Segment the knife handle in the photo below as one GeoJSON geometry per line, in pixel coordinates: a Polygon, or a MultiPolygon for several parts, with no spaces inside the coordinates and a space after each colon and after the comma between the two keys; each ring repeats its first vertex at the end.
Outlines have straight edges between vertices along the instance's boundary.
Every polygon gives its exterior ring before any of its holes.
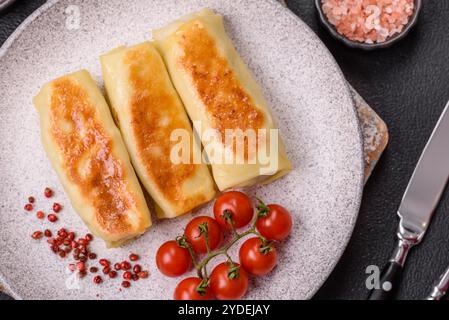
{"type": "Polygon", "coordinates": [[[393,298],[399,286],[402,275],[403,267],[398,263],[394,261],[390,261],[384,268],[381,274],[380,279],[380,287],[377,289],[372,289],[369,295],[368,300],[388,300],[393,298]]]}

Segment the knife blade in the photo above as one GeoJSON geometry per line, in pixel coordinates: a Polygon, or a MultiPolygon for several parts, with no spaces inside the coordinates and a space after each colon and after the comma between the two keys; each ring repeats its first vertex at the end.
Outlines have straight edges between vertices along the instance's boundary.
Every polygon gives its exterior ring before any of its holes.
{"type": "Polygon", "coordinates": [[[401,275],[409,250],[421,242],[427,230],[436,207],[448,181],[449,173],[449,101],[439,119],[423,151],[407,187],[397,213],[400,219],[397,235],[399,240],[398,245],[394,252],[393,256],[385,267],[380,277],[379,285],[372,289],[368,298],[370,300],[382,300],[391,298],[399,285],[401,279],[401,275]]]}
{"type": "Polygon", "coordinates": [[[16,1],[14,0],[0,0],[0,11],[2,11],[8,7],[14,2],[16,1]]]}

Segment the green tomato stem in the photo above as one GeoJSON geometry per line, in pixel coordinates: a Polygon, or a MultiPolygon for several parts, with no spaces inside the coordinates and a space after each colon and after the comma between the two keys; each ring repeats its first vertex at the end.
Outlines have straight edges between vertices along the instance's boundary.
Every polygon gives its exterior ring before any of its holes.
{"type": "Polygon", "coordinates": [[[206,255],[206,256],[196,268],[198,271],[198,275],[202,277],[203,277],[203,275],[202,271],[212,259],[218,256],[223,255],[227,256],[229,260],[231,258],[230,257],[228,253],[228,250],[237,242],[241,239],[251,234],[253,234],[259,237],[261,237],[261,235],[256,230],[254,226],[253,226],[241,234],[237,234],[227,245],[218,250],[212,251],[206,255]]]}

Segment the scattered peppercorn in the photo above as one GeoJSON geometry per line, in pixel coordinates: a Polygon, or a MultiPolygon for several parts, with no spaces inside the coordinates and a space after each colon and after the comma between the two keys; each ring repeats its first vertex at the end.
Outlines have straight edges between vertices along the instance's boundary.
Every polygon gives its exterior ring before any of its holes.
{"type": "Polygon", "coordinates": [[[132,261],[137,261],[139,258],[140,257],[136,254],[132,253],[131,255],[130,253],[129,259],[132,261]]]}
{"type": "Polygon", "coordinates": [[[34,233],[33,231],[32,238],[36,240],[37,240],[42,238],[43,234],[41,231],[35,231],[34,233]]]}
{"type": "Polygon", "coordinates": [[[131,268],[131,264],[129,262],[125,261],[124,260],[121,264],[121,269],[126,270],[132,269],[131,268]]]}
{"type": "Polygon", "coordinates": [[[46,189],[45,187],[44,193],[45,197],[49,198],[52,197],[53,193],[52,189],[51,189],[47,187],[46,189]]]}
{"type": "Polygon", "coordinates": [[[93,280],[95,284],[101,284],[103,281],[101,277],[102,276],[96,275],[98,276],[95,276],[93,280]]]}
{"type": "Polygon", "coordinates": [[[52,208],[55,213],[58,213],[62,208],[62,206],[58,203],[54,203],[52,208]]]}

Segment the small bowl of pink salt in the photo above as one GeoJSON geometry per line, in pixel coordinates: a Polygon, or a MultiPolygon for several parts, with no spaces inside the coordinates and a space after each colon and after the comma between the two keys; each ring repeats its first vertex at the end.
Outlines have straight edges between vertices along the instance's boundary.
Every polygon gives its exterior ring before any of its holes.
{"type": "Polygon", "coordinates": [[[422,4],[422,0],[314,0],[319,13],[320,20],[333,37],[343,42],[350,47],[369,50],[385,48],[397,42],[406,36],[416,23],[422,4]]]}

